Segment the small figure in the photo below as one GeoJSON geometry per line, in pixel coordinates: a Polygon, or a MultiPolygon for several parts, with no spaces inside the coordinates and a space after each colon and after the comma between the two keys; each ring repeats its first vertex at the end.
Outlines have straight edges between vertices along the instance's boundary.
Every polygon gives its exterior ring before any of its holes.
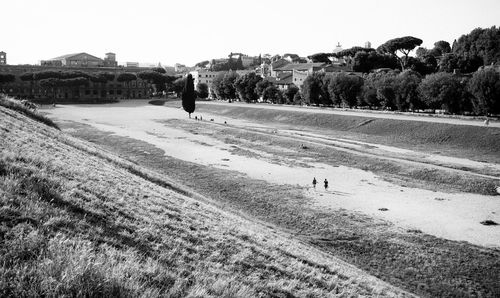
{"type": "Polygon", "coordinates": [[[224,120],[224,124],[227,124],[226,120],[225,122],[224,120]]]}
{"type": "Polygon", "coordinates": [[[326,178],[324,181],[324,187],[326,191],[328,188],[328,181],[326,178]]]}
{"type": "Polygon", "coordinates": [[[489,125],[489,119],[488,118],[484,121],[484,125],[487,126],[489,125]]]}
{"type": "Polygon", "coordinates": [[[202,121],[202,116],[200,114],[200,121],[202,121]]]}
{"type": "Polygon", "coordinates": [[[214,121],[213,117],[211,120],[210,118],[210,121],[214,121]]]}
{"type": "Polygon", "coordinates": [[[314,189],[316,187],[317,181],[315,177],[314,177],[312,182],[314,189]]]}
{"type": "Polygon", "coordinates": [[[198,117],[196,115],[195,118],[196,122],[198,119],[198,117]]]}

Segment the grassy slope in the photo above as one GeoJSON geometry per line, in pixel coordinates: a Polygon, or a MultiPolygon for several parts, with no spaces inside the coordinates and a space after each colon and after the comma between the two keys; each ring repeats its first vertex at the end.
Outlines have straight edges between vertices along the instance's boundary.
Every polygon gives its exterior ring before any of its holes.
{"type": "Polygon", "coordinates": [[[0,296],[142,296],[146,297],[163,296],[219,297],[259,295],[281,297],[301,296],[322,297],[343,293],[346,297],[354,293],[365,295],[399,296],[405,294],[338,260],[292,239],[278,231],[266,228],[225,212],[199,201],[172,191],[166,178],[119,158],[100,148],[67,136],[0,106],[0,296]]]}
{"type": "MultiPolygon", "coordinates": [[[[426,152],[439,152],[453,156],[466,157],[476,160],[481,156],[481,160],[500,163],[500,132],[497,128],[460,125],[413,121],[337,115],[304,113],[289,111],[285,109],[278,111],[253,108],[218,106],[214,104],[197,105],[197,113],[209,112],[235,118],[257,120],[263,122],[290,124],[306,128],[311,127],[315,129],[321,128],[325,129],[325,133],[335,133],[340,136],[360,139],[371,142],[397,146],[410,149],[416,149],[426,152]],[[345,135],[346,131],[350,134],[345,135]]],[[[178,106],[178,102],[168,102],[169,106],[178,106]]]]}
{"type": "MultiPolygon", "coordinates": [[[[211,197],[219,206],[240,212],[244,215],[272,223],[296,235],[304,241],[351,263],[391,283],[423,296],[434,297],[456,297],[472,295],[484,297],[494,297],[500,295],[500,286],[497,282],[497,278],[500,273],[500,251],[482,248],[462,242],[448,241],[420,233],[416,231],[396,232],[388,223],[377,221],[369,217],[340,210],[319,211],[308,207],[308,200],[296,186],[274,185],[230,171],[217,169],[164,156],[163,151],[148,143],[103,132],[82,124],[64,123],[65,128],[70,128],[73,134],[97,144],[103,145],[136,163],[165,174],[207,196],[211,197]]],[[[197,134],[201,130],[198,123],[197,134]]],[[[263,140],[257,139],[255,144],[263,140]]]]}

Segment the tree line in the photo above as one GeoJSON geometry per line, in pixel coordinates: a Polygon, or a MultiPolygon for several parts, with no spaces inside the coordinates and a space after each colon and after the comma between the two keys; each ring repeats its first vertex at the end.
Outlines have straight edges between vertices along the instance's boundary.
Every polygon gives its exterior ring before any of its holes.
{"type": "MultiPolygon", "coordinates": [[[[162,68],[152,68],[151,70],[143,71],[137,73],[131,72],[121,72],[117,73],[107,72],[64,71],[60,71],[48,70],[22,73],[18,76],[19,80],[26,82],[30,82],[32,88],[36,81],[45,92],[56,93],[58,89],[65,88],[76,90],[80,88],[89,86],[90,82],[100,85],[101,90],[105,90],[107,83],[115,81],[122,83],[129,88],[131,82],[140,79],[151,84],[154,88],[154,92],[160,93],[164,91],[169,91],[173,90],[173,83],[178,77],[166,75],[166,71],[162,68]]],[[[0,74],[0,85],[16,82],[16,76],[12,74],[0,74]]],[[[30,95],[32,89],[30,87],[30,95]]]]}

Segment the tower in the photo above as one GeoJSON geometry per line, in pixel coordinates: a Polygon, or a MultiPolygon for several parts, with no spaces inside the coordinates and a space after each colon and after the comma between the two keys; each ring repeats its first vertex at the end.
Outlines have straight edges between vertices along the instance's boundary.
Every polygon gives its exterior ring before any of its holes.
{"type": "Polygon", "coordinates": [[[7,63],[6,53],[2,51],[0,51],[0,65],[6,65],[7,63]]]}
{"type": "Polygon", "coordinates": [[[117,54],[113,53],[110,52],[105,54],[104,62],[104,66],[109,67],[115,67],[117,66],[116,55],[117,54]]]}
{"type": "Polygon", "coordinates": [[[366,41],[364,47],[367,48],[371,48],[371,42],[367,41],[367,43],[366,41]]]}

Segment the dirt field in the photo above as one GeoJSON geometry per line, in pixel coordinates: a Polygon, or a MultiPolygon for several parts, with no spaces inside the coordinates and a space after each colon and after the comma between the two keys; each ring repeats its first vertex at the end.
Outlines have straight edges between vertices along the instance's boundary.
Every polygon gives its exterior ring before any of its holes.
{"type": "MultiPolygon", "coordinates": [[[[202,121],[187,118],[187,114],[175,106],[151,106],[144,102],[127,102],[120,104],[93,106],[62,106],[44,111],[57,120],[65,131],[107,147],[138,163],[160,170],[160,165],[169,167],[168,175],[243,215],[275,224],[328,251],[338,250],[338,254],[348,261],[358,260],[356,265],[396,285],[421,294],[436,295],[453,293],[438,284],[457,274],[452,269],[464,262],[463,258],[474,256],[476,260],[465,267],[460,278],[471,279],[470,287],[488,287],[487,278],[476,276],[470,272],[489,265],[493,274],[498,274],[499,264],[491,261],[491,257],[499,254],[500,242],[500,226],[486,226],[479,223],[485,219],[500,223],[500,199],[494,194],[500,183],[500,164],[470,158],[399,147],[392,143],[379,143],[343,137],[334,131],[319,131],[300,129],[295,125],[236,119],[204,111],[193,114],[193,118],[203,116],[202,121]],[[392,242],[402,241],[413,247],[402,253],[409,256],[410,260],[399,260],[389,264],[362,265],[364,258],[373,259],[373,255],[351,255],[348,245],[340,247],[332,240],[351,241],[375,241],[387,235],[392,242]],[[429,281],[425,276],[435,276],[431,269],[420,268],[414,263],[420,254],[427,254],[424,259],[434,260],[431,268],[442,268],[445,262],[449,273],[438,273],[442,281],[429,281]],[[445,257],[433,251],[436,247],[451,254],[445,257]],[[320,226],[331,222],[339,226],[334,230],[320,226]],[[276,201],[259,203],[257,199],[267,197],[276,201]],[[315,227],[304,222],[308,216],[312,216],[315,227]],[[414,274],[412,270],[425,271],[424,278],[416,278],[421,272],[414,274]],[[314,176],[319,182],[315,189],[311,183],[314,176]],[[323,187],[323,179],[329,180],[328,190],[323,187]],[[402,272],[390,275],[398,266],[402,272]],[[283,209],[272,213],[279,203],[283,209]],[[316,230],[313,234],[303,233],[309,229],[316,230]],[[432,247],[424,249],[430,242],[432,247]]],[[[499,288],[494,288],[481,293],[496,293],[499,288]]],[[[373,250],[377,251],[377,243],[373,242],[373,250]]]]}

